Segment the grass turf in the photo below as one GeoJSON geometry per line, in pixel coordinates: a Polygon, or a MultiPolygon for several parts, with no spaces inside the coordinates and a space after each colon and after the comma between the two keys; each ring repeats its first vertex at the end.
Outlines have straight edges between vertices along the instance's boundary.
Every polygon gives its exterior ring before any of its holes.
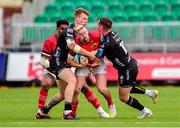
{"type": "MultiPolygon", "coordinates": [[[[180,94],[180,87],[163,86],[153,87],[147,87],[153,89],[158,89],[160,92],[159,98],[157,104],[153,104],[151,100],[148,96],[142,95],[132,95],[135,97],[142,103],[153,111],[153,116],[145,119],[137,119],[139,112],[126,105],[119,101],[117,87],[109,87],[111,91],[114,103],[116,104],[117,110],[117,114],[116,118],[112,119],[103,119],[98,116],[95,110],[86,100],[81,93],[81,99],[78,111],[79,120],[62,120],[62,115],[64,107],[64,102],[59,104],[51,110],[49,114],[53,117],[53,119],[47,120],[35,120],[34,116],[37,110],[37,102],[38,88],[16,88],[0,89],[0,127],[60,127],[79,127],[77,128],[84,127],[142,127],[140,128],[147,127],[154,127],[158,128],[163,127],[180,127],[180,104],[179,100],[180,94]]],[[[108,111],[107,103],[102,96],[97,92],[95,88],[93,89],[100,101],[106,111],[108,111]]],[[[55,87],[49,91],[49,98],[59,90],[55,87]]]]}

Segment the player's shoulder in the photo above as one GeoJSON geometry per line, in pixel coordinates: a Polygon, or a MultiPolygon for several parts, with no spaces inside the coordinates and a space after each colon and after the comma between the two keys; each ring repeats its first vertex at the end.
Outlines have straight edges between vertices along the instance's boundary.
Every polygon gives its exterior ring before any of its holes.
{"type": "Polygon", "coordinates": [[[89,33],[93,35],[102,34],[97,30],[89,30],[89,33]]]}
{"type": "Polygon", "coordinates": [[[89,33],[91,37],[95,38],[100,39],[101,35],[101,33],[97,30],[89,30],[89,33]]]}
{"type": "Polygon", "coordinates": [[[115,36],[113,35],[118,35],[118,33],[114,31],[112,31],[111,30],[110,35],[115,36]]]}
{"type": "Polygon", "coordinates": [[[113,31],[109,32],[109,34],[107,36],[111,39],[115,39],[120,38],[117,32],[113,31]]]}
{"type": "Polygon", "coordinates": [[[75,31],[73,30],[74,24],[72,24],[68,26],[63,32],[68,33],[73,33],[75,31]]]}
{"type": "Polygon", "coordinates": [[[45,40],[45,42],[43,43],[49,42],[56,41],[56,35],[54,34],[50,36],[45,40]]]}
{"type": "Polygon", "coordinates": [[[74,38],[75,37],[75,33],[73,27],[73,25],[68,26],[62,33],[61,35],[64,39],[64,37],[67,38],[65,37],[74,38]]]}

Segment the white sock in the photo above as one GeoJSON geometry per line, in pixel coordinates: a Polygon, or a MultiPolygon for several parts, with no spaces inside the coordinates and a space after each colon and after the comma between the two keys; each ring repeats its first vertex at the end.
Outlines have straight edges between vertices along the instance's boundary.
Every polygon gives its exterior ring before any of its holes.
{"type": "Polygon", "coordinates": [[[146,89],[145,92],[146,95],[151,96],[153,95],[152,90],[150,90],[146,89]]]}

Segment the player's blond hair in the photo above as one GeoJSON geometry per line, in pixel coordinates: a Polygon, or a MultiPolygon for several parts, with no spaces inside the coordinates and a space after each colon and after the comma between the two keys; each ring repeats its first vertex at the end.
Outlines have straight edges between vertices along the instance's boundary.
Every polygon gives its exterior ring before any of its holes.
{"type": "Polygon", "coordinates": [[[80,14],[84,13],[85,14],[88,16],[89,16],[89,12],[86,10],[82,8],[77,8],[76,10],[75,8],[74,15],[75,17],[80,16],[80,14]]]}
{"type": "Polygon", "coordinates": [[[75,25],[73,28],[76,33],[78,33],[80,30],[84,28],[82,25],[75,25]]]}

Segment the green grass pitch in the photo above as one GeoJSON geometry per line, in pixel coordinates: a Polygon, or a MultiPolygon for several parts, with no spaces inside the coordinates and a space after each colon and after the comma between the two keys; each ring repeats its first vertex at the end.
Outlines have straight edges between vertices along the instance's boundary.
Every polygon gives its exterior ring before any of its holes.
{"type": "MultiPolygon", "coordinates": [[[[117,108],[117,114],[116,118],[112,119],[103,119],[98,116],[95,110],[86,100],[81,93],[81,99],[78,111],[79,120],[62,120],[62,115],[64,107],[64,101],[51,110],[49,114],[53,117],[53,119],[47,120],[35,120],[34,116],[37,110],[37,102],[38,88],[10,88],[6,89],[0,88],[0,127],[31,127],[35,128],[39,127],[43,128],[48,127],[78,127],[76,128],[85,127],[102,127],[100,128],[121,127],[125,128],[132,127],[137,128],[152,127],[156,128],[169,127],[167,128],[174,127],[180,127],[180,87],[162,86],[155,87],[151,86],[147,88],[158,89],[160,92],[159,98],[157,104],[153,104],[151,100],[148,96],[142,95],[132,95],[135,97],[142,103],[153,111],[153,116],[145,119],[139,119],[135,118],[140,114],[137,110],[133,109],[119,101],[118,96],[118,92],[117,87],[109,87],[111,91],[113,98],[117,108]]],[[[98,97],[105,110],[108,111],[107,103],[102,96],[98,93],[94,87],[92,88],[98,97]]],[[[54,86],[49,92],[49,98],[59,90],[54,86]]]]}

